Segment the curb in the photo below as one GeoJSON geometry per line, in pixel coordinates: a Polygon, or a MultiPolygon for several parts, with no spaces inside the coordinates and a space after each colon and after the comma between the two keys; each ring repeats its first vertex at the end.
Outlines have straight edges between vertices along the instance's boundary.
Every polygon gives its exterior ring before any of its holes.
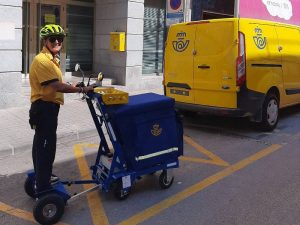
{"type": "MultiPolygon", "coordinates": [[[[98,135],[96,128],[95,128],[87,130],[76,133],[75,132],[63,133],[57,135],[57,147],[61,144],[63,144],[77,141],[80,139],[84,139],[88,138],[97,137],[98,135]]],[[[3,158],[13,156],[21,153],[25,150],[31,150],[32,145],[32,141],[31,139],[29,144],[28,142],[18,146],[11,146],[11,148],[8,144],[6,148],[0,148],[0,159],[3,158]]]]}

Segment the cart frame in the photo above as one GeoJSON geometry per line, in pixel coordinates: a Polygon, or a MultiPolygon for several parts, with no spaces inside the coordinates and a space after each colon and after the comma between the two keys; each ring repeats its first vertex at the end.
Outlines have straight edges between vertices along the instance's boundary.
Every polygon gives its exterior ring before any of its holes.
{"type": "Polygon", "coordinates": [[[33,214],[36,220],[43,224],[51,224],[56,223],[60,219],[64,212],[64,207],[67,202],[96,189],[100,188],[107,193],[114,185],[114,193],[117,198],[122,200],[128,197],[131,187],[135,180],[146,174],[152,174],[160,170],[162,171],[159,177],[159,184],[162,189],[169,188],[172,184],[175,177],[168,175],[167,170],[180,167],[178,158],[172,162],[164,163],[136,171],[127,167],[127,165],[121,144],[119,142],[112,126],[111,120],[107,112],[107,105],[103,102],[102,95],[94,92],[91,92],[84,95],[100,139],[99,146],[95,162],[90,168],[92,171],[92,180],[60,181],[52,185],[52,189],[37,194],[34,187],[35,181],[35,175],[34,171],[29,171],[24,185],[25,191],[29,196],[36,199],[36,203],[33,210],[33,214]],[[95,184],[95,186],[78,194],[70,195],[64,186],[70,186],[74,184],[95,184]],[[104,130],[104,126],[106,130],[114,150],[110,165],[105,165],[101,157],[107,157],[110,152],[104,130]],[[49,212],[50,217],[45,211],[45,207],[49,212]]]}

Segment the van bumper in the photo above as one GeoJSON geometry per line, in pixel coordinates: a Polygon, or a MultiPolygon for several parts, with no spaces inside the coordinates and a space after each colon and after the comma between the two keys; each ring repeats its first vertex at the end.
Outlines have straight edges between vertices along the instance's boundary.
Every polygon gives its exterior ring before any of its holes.
{"type": "Polygon", "coordinates": [[[180,102],[175,102],[175,108],[179,110],[186,111],[192,111],[207,114],[217,115],[221,116],[238,117],[249,117],[253,121],[260,122],[262,119],[262,107],[266,94],[250,90],[243,86],[240,91],[237,95],[237,108],[226,108],[211,106],[199,105],[180,102]]]}
{"type": "Polygon", "coordinates": [[[238,108],[234,109],[228,108],[214,107],[201,105],[189,104],[190,103],[175,102],[175,108],[180,111],[191,111],[206,114],[223,116],[236,117],[245,117],[250,115],[246,112],[238,108]]]}
{"type": "Polygon", "coordinates": [[[240,91],[237,96],[237,102],[238,108],[242,109],[245,113],[246,111],[249,115],[252,121],[259,122],[262,120],[262,108],[266,95],[267,94],[251,90],[244,86],[242,87],[241,87],[240,91]]]}

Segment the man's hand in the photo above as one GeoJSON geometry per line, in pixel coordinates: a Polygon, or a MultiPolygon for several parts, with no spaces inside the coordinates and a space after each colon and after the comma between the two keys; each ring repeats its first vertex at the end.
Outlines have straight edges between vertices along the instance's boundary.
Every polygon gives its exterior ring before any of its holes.
{"type": "Polygon", "coordinates": [[[94,85],[90,85],[90,86],[83,87],[83,93],[86,93],[94,90],[94,85]]]}
{"type": "Polygon", "coordinates": [[[61,81],[56,81],[49,84],[55,91],[56,91],[64,93],[86,93],[94,90],[94,85],[90,85],[86,87],[80,86],[75,86],[60,82],[61,81]]]}
{"type": "Polygon", "coordinates": [[[72,85],[75,87],[84,87],[84,83],[81,81],[82,82],[77,82],[72,85]]]}

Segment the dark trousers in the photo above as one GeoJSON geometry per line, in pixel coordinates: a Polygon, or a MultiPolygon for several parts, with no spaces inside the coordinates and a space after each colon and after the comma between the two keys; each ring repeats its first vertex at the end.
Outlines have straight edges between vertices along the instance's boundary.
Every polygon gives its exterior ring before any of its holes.
{"type": "Polygon", "coordinates": [[[33,163],[34,169],[36,176],[36,183],[37,191],[40,192],[45,190],[51,188],[50,181],[54,159],[55,159],[57,137],[56,136],[58,115],[59,111],[59,104],[38,100],[31,104],[30,115],[30,125],[35,129],[35,133],[33,141],[32,152],[33,163]]]}

